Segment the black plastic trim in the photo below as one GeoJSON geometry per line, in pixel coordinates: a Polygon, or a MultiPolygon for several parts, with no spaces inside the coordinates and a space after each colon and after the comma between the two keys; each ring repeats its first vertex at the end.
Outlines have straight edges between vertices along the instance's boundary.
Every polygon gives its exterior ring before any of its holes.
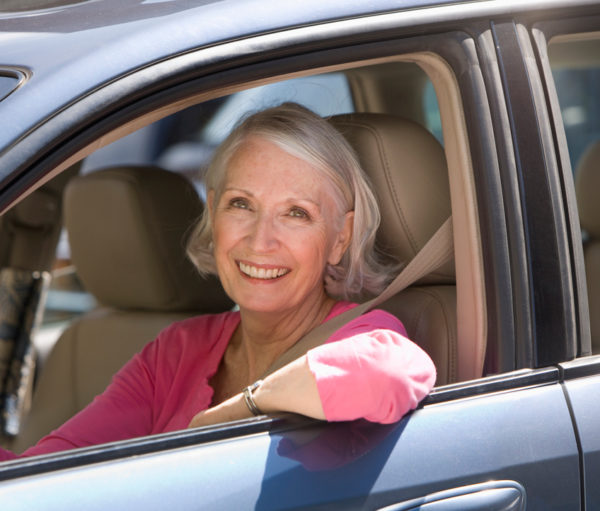
{"type": "Polygon", "coordinates": [[[538,369],[524,369],[510,373],[484,378],[478,380],[450,385],[435,388],[429,396],[423,401],[423,405],[428,405],[458,399],[462,399],[492,393],[513,390],[521,388],[550,384],[559,382],[560,376],[559,368],[553,367],[538,369]]]}
{"type": "Polygon", "coordinates": [[[584,377],[600,375],[600,355],[592,356],[580,358],[559,364],[562,373],[560,378],[566,381],[584,377]]]}
{"type": "MultiPolygon", "coordinates": [[[[489,336],[486,348],[485,374],[497,374],[533,365],[531,340],[532,336],[532,305],[530,299],[528,269],[523,217],[521,207],[519,182],[517,176],[514,148],[512,142],[511,130],[495,46],[489,23],[483,23],[473,27],[482,74],[486,89],[494,135],[497,164],[497,171],[493,172],[491,167],[487,169],[487,180],[497,179],[499,183],[493,187],[502,191],[497,193],[499,204],[493,209],[493,215],[498,226],[504,224],[506,237],[495,233],[493,238],[497,240],[494,253],[497,262],[493,266],[498,275],[496,281],[506,281],[505,289],[497,290],[497,300],[505,307],[512,307],[512,315],[506,314],[497,308],[496,325],[489,324],[488,328],[495,328],[499,334],[495,336],[489,336]],[[506,295],[498,296],[504,291],[506,295]],[[498,260],[502,257],[503,263],[498,260]]],[[[478,190],[479,202],[489,204],[492,199],[486,197],[487,189],[478,190]]]]}
{"type": "Polygon", "coordinates": [[[553,215],[548,218],[553,220],[556,234],[555,239],[558,256],[555,263],[562,278],[554,284],[558,289],[557,295],[562,294],[562,309],[564,316],[565,337],[561,339],[548,332],[548,337],[543,339],[543,344],[538,344],[537,356],[542,365],[573,359],[577,353],[577,329],[576,296],[574,292],[574,280],[570,225],[565,214],[567,205],[565,184],[558,158],[555,142],[555,131],[547,100],[547,91],[544,87],[530,33],[524,24],[518,23],[516,27],[520,46],[524,56],[524,63],[528,74],[540,137],[546,171],[546,177],[550,194],[550,207],[553,215]]]}
{"type": "Polygon", "coordinates": [[[538,106],[534,103],[531,79],[524,60],[528,57],[517,32],[517,26],[511,21],[491,24],[494,35],[512,130],[518,176],[521,185],[522,197],[521,207],[523,215],[528,257],[531,299],[533,319],[532,334],[534,366],[541,367],[573,357],[574,333],[570,327],[570,287],[564,269],[566,265],[564,247],[558,242],[565,237],[564,227],[556,216],[555,205],[556,200],[552,174],[543,142],[544,137],[540,130],[538,106]]]}

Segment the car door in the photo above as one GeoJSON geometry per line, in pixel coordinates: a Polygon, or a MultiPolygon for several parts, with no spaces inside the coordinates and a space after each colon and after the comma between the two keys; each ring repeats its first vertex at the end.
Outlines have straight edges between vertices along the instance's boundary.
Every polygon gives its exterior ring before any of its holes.
{"type": "MultiPolygon", "coordinates": [[[[568,197],[561,179],[546,98],[535,62],[531,32],[522,20],[497,11],[496,2],[482,2],[465,10],[459,5],[395,12],[362,19],[358,18],[303,27],[294,32],[273,29],[266,38],[250,35],[235,41],[236,53],[225,47],[202,48],[185,56],[196,63],[179,73],[163,63],[123,78],[132,90],[129,107],[117,112],[110,100],[110,86],[123,91],[126,85],[118,81],[99,88],[94,110],[97,122],[95,135],[88,126],[74,131],[83,103],[72,107],[70,148],[60,145],[43,160],[31,164],[30,173],[42,175],[60,159],[92,142],[94,137],[180,100],[229,87],[240,88],[295,72],[349,66],[407,55],[428,70],[441,104],[446,150],[465,155],[476,201],[469,211],[476,214],[477,240],[472,242],[485,291],[481,304],[486,325],[475,331],[474,343],[486,346],[486,362],[474,379],[437,387],[420,408],[394,425],[378,425],[361,422],[326,424],[291,416],[261,419],[161,435],[5,463],[0,468],[0,496],[6,509],[46,508],[185,509],[581,509],[583,487],[578,439],[564,386],[565,370],[559,363],[586,353],[584,293],[580,276],[581,254],[571,250],[576,241],[565,205],[568,197]],[[158,92],[133,101],[150,78],[163,86],[158,92]],[[442,64],[431,67],[431,54],[442,64]]],[[[84,99],[89,108],[96,98],[91,92],[84,99]]],[[[454,220],[466,218],[453,205],[454,220]]],[[[526,20],[538,13],[524,11],[520,15],[526,20]]],[[[460,293],[467,286],[457,277],[460,293]]],[[[469,364],[469,350],[462,353],[469,364]]]]}
{"type": "Polygon", "coordinates": [[[599,473],[599,447],[596,426],[600,409],[598,405],[598,387],[600,380],[598,361],[598,286],[596,275],[598,266],[594,256],[596,237],[594,229],[595,213],[594,205],[596,189],[593,183],[600,169],[595,150],[600,142],[600,125],[598,121],[600,110],[600,65],[598,58],[600,47],[600,11],[591,8],[582,16],[573,15],[560,20],[548,19],[532,24],[531,31],[539,56],[539,66],[548,91],[551,115],[557,127],[555,135],[564,182],[569,194],[568,211],[572,230],[576,235],[570,248],[573,253],[583,252],[578,278],[582,281],[588,296],[580,297],[589,308],[589,321],[582,317],[582,325],[589,326],[589,331],[581,331],[582,339],[589,340],[591,356],[584,356],[560,365],[565,383],[565,391],[575,424],[575,430],[581,455],[582,486],[586,509],[595,509],[600,503],[600,494],[595,483],[599,473]]]}

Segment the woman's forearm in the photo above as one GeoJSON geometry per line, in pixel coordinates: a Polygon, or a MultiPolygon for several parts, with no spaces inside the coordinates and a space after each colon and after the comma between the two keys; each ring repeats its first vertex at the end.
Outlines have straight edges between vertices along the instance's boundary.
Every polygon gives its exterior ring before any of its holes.
{"type": "Polygon", "coordinates": [[[310,371],[306,355],[277,370],[266,378],[258,389],[253,394],[254,400],[259,409],[265,413],[271,413],[279,411],[292,412],[319,419],[325,419],[325,417],[314,375],[310,371]]]}
{"type": "MultiPolygon", "coordinates": [[[[261,412],[268,414],[279,412],[292,412],[319,419],[325,419],[315,379],[309,368],[305,355],[271,374],[263,380],[262,384],[254,391],[253,396],[254,402],[261,412]]],[[[246,404],[242,392],[217,405],[199,413],[190,422],[189,427],[196,427],[249,418],[252,414],[246,404]]]]}

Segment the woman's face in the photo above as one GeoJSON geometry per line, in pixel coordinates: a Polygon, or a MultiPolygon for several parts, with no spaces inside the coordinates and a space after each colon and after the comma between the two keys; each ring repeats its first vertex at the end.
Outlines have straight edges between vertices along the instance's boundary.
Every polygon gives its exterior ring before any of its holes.
{"type": "Polygon", "coordinates": [[[324,299],[323,275],[327,263],[337,264],[348,246],[351,237],[353,213],[341,214],[337,211],[328,185],[311,165],[289,154],[273,143],[257,137],[249,137],[236,151],[229,162],[223,192],[217,204],[213,205],[214,193],[209,193],[208,202],[212,215],[214,254],[219,276],[227,293],[242,309],[264,312],[282,312],[301,309],[324,299]]]}

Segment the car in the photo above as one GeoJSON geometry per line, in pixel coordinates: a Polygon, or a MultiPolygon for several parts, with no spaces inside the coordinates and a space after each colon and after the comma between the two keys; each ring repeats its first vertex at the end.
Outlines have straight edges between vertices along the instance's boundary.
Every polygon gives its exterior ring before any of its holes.
{"type": "Polygon", "coordinates": [[[199,0],[157,1],[123,0],[29,2],[0,5],[0,267],[3,446],[20,451],[76,413],[107,385],[113,373],[169,323],[196,314],[233,308],[217,282],[200,278],[185,259],[182,240],[202,209],[203,169],[214,148],[239,116],[273,102],[298,101],[329,117],[354,146],[373,183],[382,208],[381,244],[408,263],[451,213],[453,229],[453,263],[431,272],[382,305],[402,319],[411,337],[431,355],[439,371],[436,387],[417,409],[392,425],[363,421],[329,423],[283,414],[160,434],[0,463],[0,500],[4,509],[373,509],[395,511],[417,509],[586,510],[600,508],[600,490],[593,482],[600,474],[600,326],[598,322],[594,170],[600,168],[600,2],[596,0],[335,0],[323,1],[199,0]]]}

